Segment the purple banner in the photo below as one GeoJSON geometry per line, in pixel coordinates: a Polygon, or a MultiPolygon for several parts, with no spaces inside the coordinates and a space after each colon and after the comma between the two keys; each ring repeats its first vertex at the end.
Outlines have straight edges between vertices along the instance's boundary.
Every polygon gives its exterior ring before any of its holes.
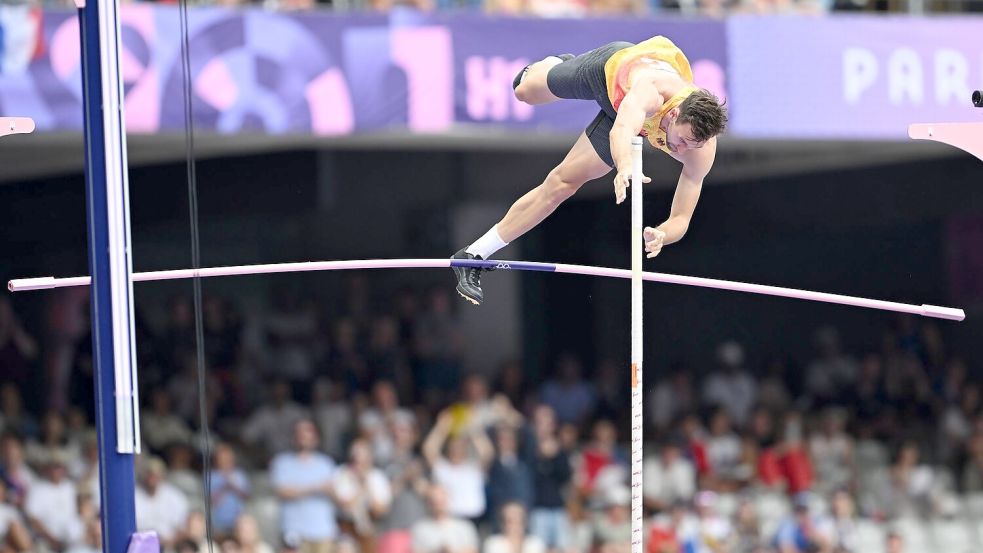
{"type": "MultiPolygon", "coordinates": [[[[534,20],[397,11],[390,15],[337,15],[325,12],[293,13],[209,8],[190,11],[190,33],[195,122],[199,129],[223,133],[256,132],[331,135],[390,128],[408,128],[416,132],[442,132],[458,124],[569,131],[583,129],[599,108],[591,102],[563,102],[535,108],[513,100],[511,85],[515,73],[528,63],[551,53],[579,53],[613,40],[639,41],[659,33],[671,37],[690,56],[698,84],[725,95],[726,44],[723,23],[702,21],[617,19],[591,20],[534,20]]],[[[78,130],[82,128],[78,25],[74,13],[0,8],[0,114],[34,117],[40,131],[78,130]]],[[[178,13],[175,8],[128,3],[122,13],[124,51],[121,60],[126,95],[127,127],[132,132],[150,133],[183,129],[183,112],[178,13]]]]}
{"type": "Polygon", "coordinates": [[[728,22],[729,89],[732,102],[732,129],[739,135],[768,138],[879,138],[906,139],[908,124],[919,122],[980,121],[983,113],[971,106],[971,91],[983,85],[983,17],[935,18],[842,16],[830,18],[794,17],[736,17],[728,22]]]}

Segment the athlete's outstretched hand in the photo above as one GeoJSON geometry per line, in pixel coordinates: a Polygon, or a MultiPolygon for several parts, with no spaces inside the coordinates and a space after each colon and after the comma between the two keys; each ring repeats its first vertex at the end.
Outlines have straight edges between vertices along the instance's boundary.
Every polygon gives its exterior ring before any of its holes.
{"type": "MultiPolygon", "coordinates": [[[[614,180],[614,186],[616,198],[616,205],[621,203],[627,198],[627,189],[631,183],[631,172],[626,172],[618,171],[614,180]]],[[[651,179],[643,174],[642,179],[643,184],[651,182],[651,179]]]]}
{"type": "Polygon", "coordinates": [[[658,255],[661,251],[666,234],[662,231],[652,227],[646,227],[643,232],[643,240],[647,254],[648,252],[647,258],[652,258],[658,255]]]}

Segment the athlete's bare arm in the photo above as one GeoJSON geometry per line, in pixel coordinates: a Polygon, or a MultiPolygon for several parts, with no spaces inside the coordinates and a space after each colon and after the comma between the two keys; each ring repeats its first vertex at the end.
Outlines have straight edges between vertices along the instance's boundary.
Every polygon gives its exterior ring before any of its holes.
{"type": "Polygon", "coordinates": [[[710,170],[715,159],[716,145],[716,136],[707,141],[703,147],[688,150],[677,157],[684,165],[678,181],[668,219],[656,228],[647,227],[644,231],[645,248],[649,258],[657,256],[663,245],[678,242],[686,233],[700,197],[703,181],[710,170]]]}
{"type": "MultiPolygon", "coordinates": [[[[663,97],[653,79],[641,77],[632,84],[618,109],[618,113],[610,133],[610,144],[612,157],[615,164],[616,174],[614,182],[616,202],[620,204],[625,200],[627,187],[629,186],[631,173],[631,143],[633,138],[639,135],[647,118],[658,112],[664,101],[663,97]]],[[[651,180],[647,177],[642,177],[645,184],[651,180]]]]}

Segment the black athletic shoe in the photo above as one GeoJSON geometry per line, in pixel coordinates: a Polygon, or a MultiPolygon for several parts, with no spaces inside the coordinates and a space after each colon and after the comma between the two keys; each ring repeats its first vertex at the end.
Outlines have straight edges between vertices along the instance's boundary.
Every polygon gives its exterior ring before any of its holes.
{"type": "MultiPolygon", "coordinates": [[[[459,294],[465,299],[476,305],[480,305],[483,299],[483,293],[481,287],[481,273],[482,269],[469,267],[452,267],[458,281],[456,289],[459,294]]],[[[471,254],[462,249],[454,255],[451,259],[481,260],[483,258],[471,254]]]]}

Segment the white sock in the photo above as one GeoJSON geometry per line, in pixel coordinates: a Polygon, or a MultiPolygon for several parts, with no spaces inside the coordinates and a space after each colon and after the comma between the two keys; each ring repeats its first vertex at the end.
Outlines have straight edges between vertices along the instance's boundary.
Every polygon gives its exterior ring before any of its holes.
{"type": "Polygon", "coordinates": [[[487,259],[496,252],[509,244],[503,241],[498,232],[497,225],[491,228],[488,232],[466,248],[466,252],[476,256],[480,256],[483,259],[487,259]]]}

